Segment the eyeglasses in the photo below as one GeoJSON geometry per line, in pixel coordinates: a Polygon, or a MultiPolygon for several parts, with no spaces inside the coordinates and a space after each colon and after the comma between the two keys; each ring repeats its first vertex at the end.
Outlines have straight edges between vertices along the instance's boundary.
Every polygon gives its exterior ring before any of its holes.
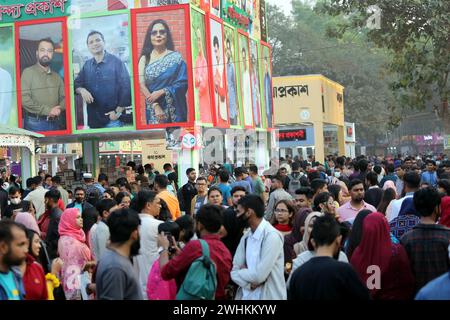
{"type": "Polygon", "coordinates": [[[275,213],[288,213],[289,211],[290,210],[284,209],[275,209],[275,213]]]}
{"type": "Polygon", "coordinates": [[[204,183],[196,183],[197,186],[206,186],[206,184],[204,183]]]}
{"type": "Polygon", "coordinates": [[[163,29],[161,30],[155,30],[151,32],[152,37],[153,36],[157,36],[159,32],[159,35],[164,36],[165,36],[167,32],[165,32],[167,31],[163,29]]]}

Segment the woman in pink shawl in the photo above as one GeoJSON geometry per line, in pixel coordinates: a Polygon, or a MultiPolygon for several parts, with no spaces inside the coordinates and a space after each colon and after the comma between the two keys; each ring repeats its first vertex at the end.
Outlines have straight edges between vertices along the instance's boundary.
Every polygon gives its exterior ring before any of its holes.
{"type": "Polygon", "coordinates": [[[82,230],[83,222],[80,211],[74,208],[64,210],[61,217],[58,229],[60,237],[58,244],[58,250],[59,256],[63,261],[62,275],[61,278],[65,294],[67,300],[81,300],[81,294],[78,276],[83,273],[83,269],[87,262],[91,261],[91,254],[90,250],[86,244],[86,239],[84,231],[82,230]]]}
{"type": "Polygon", "coordinates": [[[15,218],[15,222],[20,223],[26,227],[26,228],[31,230],[35,232],[40,236],[41,233],[37,223],[36,219],[33,215],[28,212],[19,212],[16,216],[15,218]]]}
{"type": "Polygon", "coordinates": [[[389,188],[393,189],[395,191],[396,197],[394,198],[398,199],[398,196],[396,187],[393,181],[389,180],[385,182],[383,186],[383,190],[385,190],[389,188]]]}

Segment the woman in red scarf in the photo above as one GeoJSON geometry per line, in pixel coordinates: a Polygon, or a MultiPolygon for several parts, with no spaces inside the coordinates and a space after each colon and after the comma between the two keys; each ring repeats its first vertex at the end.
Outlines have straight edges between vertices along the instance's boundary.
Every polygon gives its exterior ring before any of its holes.
{"type": "Polygon", "coordinates": [[[81,293],[78,281],[78,276],[82,273],[86,263],[92,260],[91,256],[91,252],[89,248],[86,244],[86,239],[84,231],[82,230],[83,222],[80,211],[75,208],[65,209],[61,217],[58,229],[60,236],[58,243],[58,252],[60,257],[64,263],[62,271],[62,281],[65,295],[67,300],[81,300],[81,293]]]}
{"type": "Polygon", "coordinates": [[[379,300],[404,300],[413,298],[414,288],[414,279],[407,254],[404,248],[399,244],[392,244],[388,224],[384,215],[380,213],[370,213],[364,220],[363,225],[362,238],[360,243],[356,248],[352,256],[350,261],[363,282],[367,286],[370,291],[372,298],[379,300]]]}
{"type": "Polygon", "coordinates": [[[29,251],[27,255],[26,261],[20,266],[21,273],[23,274],[23,279],[24,287],[26,294],[25,296],[26,300],[48,300],[47,283],[44,273],[44,270],[41,264],[36,261],[36,257],[38,257],[41,249],[41,244],[40,239],[38,233],[30,229],[27,229],[27,237],[29,241],[29,251]]]}
{"type": "Polygon", "coordinates": [[[280,200],[275,206],[274,214],[271,221],[274,228],[281,232],[283,236],[290,234],[292,232],[294,216],[295,216],[295,208],[291,202],[287,200],[280,200]]]}
{"type": "Polygon", "coordinates": [[[439,225],[440,224],[449,228],[450,228],[450,196],[446,196],[441,199],[441,217],[439,221],[439,225]]]}

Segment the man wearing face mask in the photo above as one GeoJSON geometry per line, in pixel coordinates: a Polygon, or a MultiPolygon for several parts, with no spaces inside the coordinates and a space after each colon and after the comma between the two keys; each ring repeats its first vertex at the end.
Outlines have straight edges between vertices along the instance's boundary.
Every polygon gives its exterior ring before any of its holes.
{"type": "Polygon", "coordinates": [[[30,203],[29,201],[21,200],[21,196],[20,189],[14,186],[11,186],[8,191],[9,197],[9,204],[6,208],[4,213],[3,218],[9,218],[13,219],[15,214],[19,212],[28,212],[30,208],[30,203]]]}
{"type": "Polygon", "coordinates": [[[138,214],[131,209],[125,208],[112,212],[107,221],[110,232],[110,245],[98,263],[96,277],[96,291],[98,300],[143,300],[142,292],[140,287],[139,282],[130,259],[139,253],[140,245],[139,228],[141,221],[138,214]]]}
{"type": "Polygon", "coordinates": [[[342,237],[340,233],[340,228],[335,218],[329,215],[325,215],[316,218],[314,222],[311,236],[313,245],[315,249],[315,256],[293,272],[289,284],[289,300],[344,300],[348,301],[359,300],[369,300],[370,296],[368,291],[359,278],[357,274],[348,263],[341,262],[336,260],[335,256],[339,254],[342,237]]]}
{"type": "Polygon", "coordinates": [[[233,262],[233,268],[231,272],[231,278],[239,287],[235,299],[238,300],[286,300],[286,287],[284,275],[284,263],[283,236],[269,222],[264,219],[264,204],[262,199],[255,195],[248,195],[239,200],[238,205],[239,218],[245,221],[245,224],[251,229],[241,239],[235,254],[233,262]]]}
{"type": "MultiPolygon", "coordinates": [[[[209,248],[211,260],[215,263],[217,272],[217,284],[215,296],[216,301],[225,299],[225,286],[229,283],[232,263],[232,258],[230,252],[222,242],[219,234],[223,221],[223,210],[220,206],[212,205],[204,205],[198,211],[195,217],[196,224],[195,225],[197,236],[205,241],[209,248]]],[[[158,243],[161,248],[160,253],[160,261],[161,275],[163,280],[167,281],[172,279],[176,280],[178,288],[181,286],[192,262],[202,256],[202,247],[200,241],[196,240],[189,241],[181,251],[173,242],[171,245],[167,237],[162,232],[158,237],[158,243]],[[175,256],[169,260],[169,247],[173,247],[176,251],[175,256]]]]}
{"type": "Polygon", "coordinates": [[[223,227],[221,231],[222,235],[222,241],[226,246],[229,250],[232,256],[234,256],[245,227],[245,220],[238,219],[237,215],[238,213],[237,208],[239,200],[244,197],[247,193],[245,188],[241,186],[235,186],[231,191],[232,200],[233,206],[227,208],[224,212],[224,220],[223,227]]]}

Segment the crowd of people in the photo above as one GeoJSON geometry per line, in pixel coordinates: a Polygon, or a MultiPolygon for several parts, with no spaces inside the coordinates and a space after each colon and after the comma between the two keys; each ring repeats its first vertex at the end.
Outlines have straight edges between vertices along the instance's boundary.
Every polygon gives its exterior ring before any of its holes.
{"type": "Polygon", "coordinates": [[[139,166],[129,162],[133,174],[110,182],[106,174],[100,174],[96,181],[90,173],[83,174],[83,185],[72,190],[64,190],[59,176],[39,175],[26,181],[26,189],[22,190],[19,178],[2,173],[0,183],[0,300],[94,300],[173,300],[177,299],[272,300],[352,299],[363,300],[421,300],[450,299],[450,160],[442,155],[437,157],[406,157],[386,158],[361,156],[355,159],[329,156],[324,163],[297,158],[277,159],[272,161],[270,169],[261,173],[255,165],[212,164],[202,166],[198,173],[193,167],[178,173],[176,166],[165,164],[163,173],[156,172],[151,165],[139,166]],[[187,184],[177,186],[178,174],[186,174],[187,184]]]}

